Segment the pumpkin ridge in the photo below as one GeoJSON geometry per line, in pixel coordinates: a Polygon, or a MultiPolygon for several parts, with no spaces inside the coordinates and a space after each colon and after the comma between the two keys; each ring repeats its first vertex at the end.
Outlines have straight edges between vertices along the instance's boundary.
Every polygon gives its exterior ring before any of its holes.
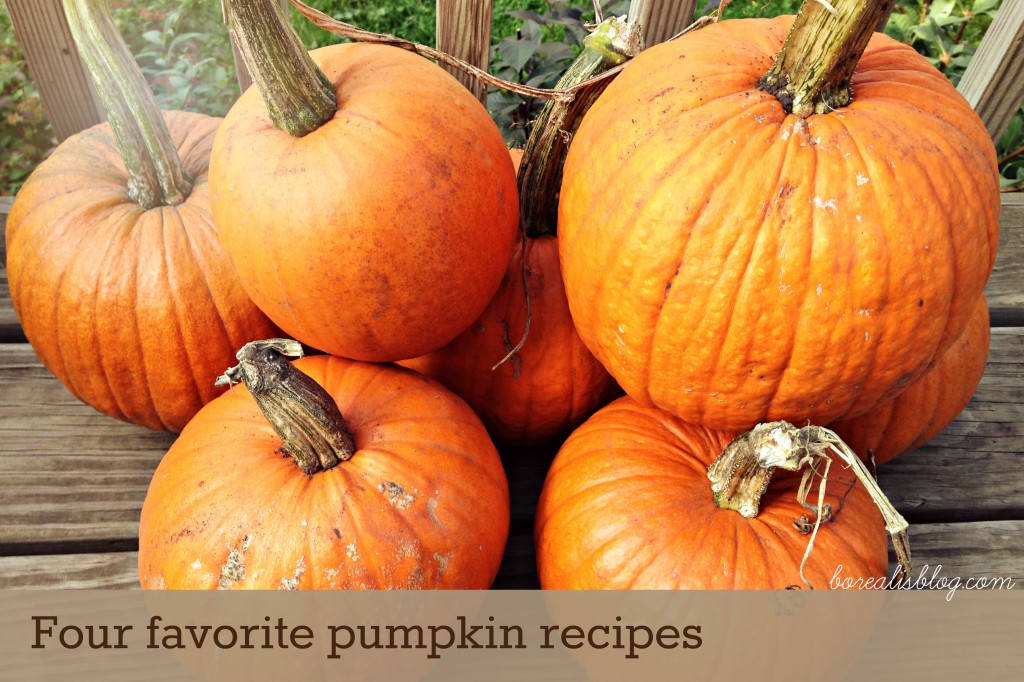
{"type": "MultiPolygon", "coordinates": [[[[942,220],[945,224],[945,232],[951,246],[949,250],[949,257],[941,268],[933,267],[931,272],[954,272],[954,267],[957,259],[955,235],[957,230],[949,216],[952,212],[955,216],[955,211],[950,211],[949,201],[941,199],[943,207],[942,220]]],[[[936,341],[927,361],[923,363],[922,367],[928,367],[952,342],[942,344],[943,339],[950,336],[950,324],[953,298],[937,301],[937,297],[929,295],[929,302],[934,315],[934,307],[936,303],[944,306],[943,311],[946,317],[947,322],[940,336],[936,341]]],[[[920,175],[931,191],[932,196],[941,196],[934,191],[937,187],[932,177],[917,155],[909,155],[904,161],[917,168],[920,175]]],[[[974,180],[974,173],[969,168],[958,175],[962,178],[966,176],[973,187],[975,196],[978,188],[974,180]]],[[[885,124],[879,120],[871,113],[859,112],[860,116],[871,121],[877,126],[881,127],[885,124]]],[[[915,326],[915,331],[920,328],[925,318],[918,316],[915,326]]],[[[883,235],[888,245],[889,236],[886,231],[883,235]]],[[[855,408],[855,414],[866,410],[855,408]]],[[[948,162],[951,157],[947,154],[943,154],[948,162]]],[[[964,277],[956,277],[958,281],[963,282],[964,277]]],[[[958,335],[952,335],[954,343],[958,335]]],[[[872,189],[877,199],[877,190],[872,189]]],[[[861,146],[857,142],[858,150],[861,146]]],[[[962,285],[956,288],[962,289],[962,285]]]]}
{"type": "MultiPolygon", "coordinates": [[[[203,392],[195,373],[196,363],[197,358],[192,357],[189,352],[189,345],[186,341],[181,312],[182,304],[176,293],[179,289],[173,286],[172,273],[180,267],[176,263],[173,269],[170,258],[171,250],[169,239],[170,230],[177,229],[179,234],[184,233],[185,229],[176,211],[167,210],[171,207],[163,206],[159,210],[160,230],[162,242],[161,254],[164,266],[164,285],[166,294],[163,298],[167,305],[169,316],[174,319],[174,324],[168,326],[176,331],[181,350],[187,360],[188,370],[182,374],[188,376],[192,382],[194,402],[202,403],[203,392]],[[178,224],[169,229],[168,220],[172,216],[178,224]]],[[[168,342],[168,346],[173,345],[168,342]]]]}
{"type": "MultiPolygon", "coordinates": [[[[862,167],[867,168],[869,156],[865,154],[859,141],[842,116],[833,116],[829,118],[844,134],[852,149],[860,161],[862,167]]],[[[837,354],[842,358],[842,364],[836,376],[837,383],[842,381],[849,375],[851,355],[848,351],[837,354]]],[[[836,229],[841,231],[838,241],[845,244],[853,243],[850,237],[850,220],[835,224],[836,229]]],[[[856,403],[862,393],[862,389],[858,389],[854,386],[848,386],[844,398],[847,402],[847,409],[856,403]]],[[[829,336],[830,340],[834,338],[837,331],[848,336],[850,332],[842,330],[841,318],[831,318],[832,326],[829,336]]],[[[878,195],[879,182],[870,182],[870,190],[873,196],[872,205],[879,206],[883,205],[883,198],[878,195]]],[[[883,251],[889,254],[889,234],[883,230],[876,230],[885,244],[883,251]]],[[[874,340],[876,349],[883,346],[888,328],[883,328],[880,338],[874,340]]],[[[866,374],[870,375],[871,369],[877,363],[877,350],[871,353],[870,365],[866,374]]],[[[887,258],[886,275],[885,282],[891,282],[891,259],[887,258]]],[[[848,350],[849,339],[840,339],[840,343],[834,345],[848,350]]],[[[854,293],[847,286],[847,294],[844,305],[849,306],[849,294],[854,293]]],[[[919,320],[915,329],[920,325],[919,320]]]]}
{"type": "MultiPolygon", "coordinates": [[[[146,350],[141,331],[138,309],[141,288],[140,279],[142,272],[138,264],[149,261],[146,257],[148,251],[146,242],[149,234],[140,234],[136,223],[127,228],[125,236],[129,242],[134,242],[135,252],[135,257],[131,259],[134,285],[130,289],[132,294],[131,309],[137,312],[130,315],[132,322],[132,335],[134,343],[138,352],[136,365],[140,372],[143,391],[149,406],[150,415],[154,416],[164,430],[174,431],[157,407],[149,376],[149,367],[146,350]]],[[[109,378],[104,360],[104,356],[101,352],[101,363],[104,367],[103,375],[109,386],[109,378]]],[[[151,419],[147,417],[146,421],[151,423],[151,419]]],[[[99,317],[94,315],[94,320],[99,317]]]]}
{"type": "MultiPolygon", "coordinates": [[[[746,253],[746,262],[741,270],[742,274],[736,281],[733,298],[734,304],[728,307],[728,316],[721,334],[722,339],[728,338],[736,317],[736,304],[738,296],[746,287],[746,281],[750,273],[750,265],[755,254],[759,237],[765,230],[764,223],[773,204],[772,202],[764,202],[764,206],[756,223],[758,227],[750,242],[750,246],[746,253]]],[[[707,387],[717,386],[724,343],[720,343],[715,346],[716,351],[713,357],[708,358],[711,369],[711,378],[706,383],[707,387]]],[[[769,185],[777,189],[791,155],[792,145],[786,145],[779,159],[778,170],[775,181],[769,185]]],[[[737,244],[744,240],[748,231],[741,227],[736,232],[735,238],[728,252],[733,252],[737,244]]],[[[715,285],[710,288],[716,291],[724,273],[725,267],[717,272],[715,285]]],[[[782,127],[787,123],[788,119],[784,117],[778,124],[773,138],[781,134],[782,127]]],[[[780,375],[772,392],[773,397],[777,389],[780,375]]],[[[741,111],[737,116],[744,116],[746,112],[741,111]]],[[[773,189],[772,196],[777,197],[777,192],[773,189]]],[[[676,269],[677,276],[682,259],[676,269]]],[[[676,289],[674,276],[673,281],[673,290],[676,289]]],[[[699,215],[693,219],[695,224],[698,220],[699,215]]],[[[655,337],[659,329],[656,324],[655,337]]],[[[746,142],[752,141],[753,137],[749,137],[746,142]]],[[[649,385],[650,373],[646,379],[649,385]]],[[[705,317],[701,317],[702,324],[705,317]]]]}
{"type": "MultiPolygon", "coordinates": [[[[191,232],[190,223],[178,217],[184,241],[187,245],[191,263],[199,274],[206,291],[206,297],[214,311],[221,329],[223,345],[233,345],[234,338],[227,324],[226,317],[222,314],[219,302],[210,283],[205,260],[201,256],[202,250],[196,249],[191,232]]],[[[206,392],[199,388],[199,381],[194,372],[194,366],[190,360],[189,364],[203,403],[208,402],[213,396],[207,397],[206,392]]],[[[215,227],[204,219],[204,223],[212,230],[213,242],[217,243],[215,227]]],[[[250,339],[242,339],[247,342],[250,339]]]]}
{"type": "MultiPolygon", "coordinates": [[[[780,414],[774,405],[783,391],[783,387],[787,383],[787,374],[793,374],[792,362],[797,345],[800,328],[800,324],[793,324],[784,350],[785,358],[779,365],[780,371],[772,376],[773,387],[766,396],[765,413],[770,416],[780,414]]],[[[822,228],[816,218],[820,214],[811,212],[805,225],[801,225],[799,231],[806,232],[808,239],[804,272],[810,274],[814,260],[815,235],[821,232],[822,228]]],[[[811,178],[810,197],[818,197],[818,173],[820,166],[817,147],[813,146],[807,156],[813,163],[813,171],[805,171],[811,178]]],[[[809,287],[804,286],[800,303],[790,308],[795,311],[794,320],[800,320],[802,311],[806,308],[809,298],[809,287]]],[[[786,146],[786,152],[783,157],[783,166],[780,166],[780,178],[782,177],[785,161],[790,155],[793,143],[786,146]]],[[[819,389],[808,389],[816,403],[819,389]]],[[[776,272],[779,268],[780,262],[779,254],[775,254],[776,272]]],[[[786,229],[785,224],[779,224],[779,233],[786,229]]],[[[805,123],[804,129],[810,139],[811,133],[805,123]]],[[[717,375],[713,375],[713,382],[718,380],[717,375]]]]}
{"type": "MultiPolygon", "coordinates": [[[[751,115],[750,108],[745,104],[750,91],[729,92],[683,112],[673,123],[687,119],[690,114],[708,105],[728,100],[736,100],[737,106],[716,118],[713,132],[703,138],[694,146],[682,149],[669,161],[663,163],[660,177],[670,176],[685,157],[697,157],[705,147],[715,148],[722,139],[729,139],[735,132],[729,125],[739,125],[739,121],[751,115]]],[[[718,184],[711,184],[702,188],[705,192],[703,204],[699,204],[686,216],[685,241],[681,246],[675,272],[672,278],[673,288],[681,266],[690,252],[695,231],[716,231],[716,227],[709,226],[705,228],[700,225],[701,219],[711,202],[713,197],[722,187],[718,184]]],[[[662,339],[664,326],[659,324],[667,300],[663,298],[656,315],[658,319],[654,325],[645,357],[651,359],[644,364],[645,387],[649,383],[655,359],[650,352],[662,339]]],[[[735,233],[734,245],[744,238],[744,229],[738,229],[735,233]]],[[[748,263],[753,254],[756,237],[752,242],[752,249],[748,254],[748,263]]],[[[737,291],[743,287],[742,278],[737,283],[737,291]]],[[[717,276],[719,283],[724,273],[719,270],[717,276]]],[[[754,139],[750,137],[743,139],[746,145],[754,139]]],[[[690,292],[680,292],[677,296],[687,296],[690,292]]],[[[689,305],[691,309],[699,306],[689,305]]],[[[707,306],[702,306],[706,313],[707,306]]],[[[718,365],[717,359],[712,363],[718,365]]],[[[764,102],[770,101],[765,97],[764,102]]]]}
{"type": "MultiPolygon", "coordinates": [[[[120,250],[108,243],[101,254],[101,265],[92,271],[93,278],[89,288],[94,293],[92,297],[92,337],[94,341],[105,337],[99,325],[103,317],[99,314],[104,293],[101,284],[104,273],[109,272],[120,250]]],[[[137,415],[131,414],[124,408],[121,397],[111,382],[108,354],[109,348],[104,344],[97,343],[100,371],[96,373],[102,380],[110,399],[105,406],[106,411],[112,408],[126,419],[138,419],[137,415]]],[[[113,242],[125,250],[132,245],[130,237],[135,236],[134,242],[140,241],[132,225],[124,226],[130,219],[138,220],[138,215],[127,218],[123,218],[109,231],[113,242]]],[[[128,307],[135,309],[138,301],[137,282],[138,275],[136,259],[129,259],[131,263],[131,270],[124,280],[136,282],[136,286],[127,287],[131,300],[128,307]]],[[[148,381],[142,380],[146,387],[143,392],[148,408],[144,416],[146,422],[152,423],[153,408],[152,397],[148,390],[148,381]]],[[[61,277],[61,291],[58,295],[58,304],[57,333],[60,334],[59,300],[63,297],[63,289],[73,268],[66,268],[61,277]]],[[[132,314],[130,318],[132,340],[138,344],[139,340],[137,315],[132,314]]],[[[62,355],[67,345],[64,341],[58,341],[58,347],[62,355]]],[[[137,357],[132,357],[130,363],[135,366],[141,365],[137,357]]],[[[72,336],[71,343],[72,348],[77,347],[79,341],[72,336]]],[[[67,377],[69,385],[75,385],[69,373],[67,377]]],[[[128,348],[121,348],[121,352],[130,352],[128,348]]],[[[145,377],[145,366],[140,371],[145,377]]],[[[75,263],[77,257],[70,262],[75,263]]]]}

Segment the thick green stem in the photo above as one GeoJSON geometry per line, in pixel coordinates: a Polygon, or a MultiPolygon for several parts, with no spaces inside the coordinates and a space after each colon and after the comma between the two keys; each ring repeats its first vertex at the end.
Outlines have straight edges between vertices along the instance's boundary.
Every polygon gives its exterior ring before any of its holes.
{"type": "Polygon", "coordinates": [[[229,25],[248,69],[266,105],[273,124],[279,129],[296,137],[301,137],[315,130],[332,119],[337,110],[336,92],[333,84],[313,61],[291,26],[279,0],[229,0],[226,4],[229,25]]]}
{"type": "MultiPolygon", "coordinates": [[[[521,225],[526,235],[531,238],[555,232],[557,221],[558,189],[561,183],[562,167],[571,139],[584,115],[612,79],[604,79],[580,91],[571,103],[548,102],[535,121],[525,147],[518,175],[521,225]]],[[[577,85],[626,61],[639,52],[639,35],[631,25],[619,18],[608,18],[584,41],[584,49],[555,87],[561,89],[577,85]]]]}
{"type": "Polygon", "coordinates": [[[65,13],[79,53],[91,74],[95,88],[105,109],[119,149],[129,174],[128,188],[130,197],[146,209],[182,203],[192,190],[191,181],[185,175],[174,143],[148,84],[111,19],[106,0],[64,0],[65,13]]]}
{"type": "Polygon", "coordinates": [[[804,117],[817,113],[825,113],[847,105],[853,100],[850,82],[870,38],[882,18],[890,11],[894,0],[805,0],[782,49],[772,67],[761,79],[760,88],[777,97],[788,112],[804,117]]]}
{"type": "Polygon", "coordinates": [[[321,386],[286,360],[284,356],[301,357],[302,349],[298,342],[286,339],[272,339],[247,343],[237,354],[238,365],[227,370],[217,381],[218,385],[244,382],[271,425],[284,443],[285,449],[304,473],[310,474],[331,468],[353,456],[356,446],[335,401],[321,386]]]}

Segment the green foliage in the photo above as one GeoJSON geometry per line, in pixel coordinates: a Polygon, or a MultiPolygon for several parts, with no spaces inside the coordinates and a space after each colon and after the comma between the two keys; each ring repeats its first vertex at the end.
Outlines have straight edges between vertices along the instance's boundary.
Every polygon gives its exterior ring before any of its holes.
{"type": "MultiPolygon", "coordinates": [[[[536,87],[554,87],[560,76],[578,54],[587,31],[584,24],[594,20],[592,3],[579,0],[548,0],[536,3],[544,6],[542,10],[511,10],[506,15],[523,23],[516,32],[496,40],[492,46],[491,72],[505,80],[536,87]]],[[[538,115],[545,102],[502,90],[491,88],[488,93],[487,107],[502,133],[506,143],[512,146],[524,146],[529,132],[529,123],[538,115]]],[[[628,9],[628,3],[617,0],[603,0],[602,11],[607,16],[622,14],[628,9]]]]}
{"type": "MultiPolygon", "coordinates": [[[[421,0],[390,0],[384,3],[377,0],[303,0],[306,4],[336,19],[373,32],[391,34],[417,43],[435,45],[435,3],[421,0]]],[[[305,45],[311,49],[348,40],[315,26],[292,8],[291,13],[292,24],[305,45]]]]}
{"type": "Polygon", "coordinates": [[[949,78],[954,84],[958,84],[964,70],[997,10],[1001,0],[903,0],[892,13],[886,27],[886,33],[897,40],[911,45],[949,78]]]}
{"type": "Polygon", "coordinates": [[[161,108],[193,111],[216,116],[224,115],[239,94],[227,31],[223,24],[219,3],[206,0],[185,0],[178,2],[164,1],[148,3],[149,7],[138,7],[139,3],[119,1],[112,4],[112,14],[118,27],[151,87],[161,108]]]}
{"type": "Polygon", "coordinates": [[[22,54],[14,38],[12,25],[4,4],[0,2],[0,195],[12,195],[18,191],[31,172],[56,144],[45,114],[38,91],[27,73],[22,54]]]}
{"type": "Polygon", "coordinates": [[[997,145],[1002,187],[1005,191],[1024,191],[1024,105],[1022,105],[1006,131],[1001,137],[997,145]]]}

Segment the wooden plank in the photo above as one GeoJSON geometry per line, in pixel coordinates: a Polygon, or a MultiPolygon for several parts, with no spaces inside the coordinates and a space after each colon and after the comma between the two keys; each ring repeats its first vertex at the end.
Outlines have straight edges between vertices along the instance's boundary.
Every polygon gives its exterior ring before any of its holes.
{"type": "Polygon", "coordinates": [[[990,318],[993,326],[1024,326],[1024,193],[1003,193],[1002,198],[1000,246],[994,270],[986,288],[990,310],[990,318]]]}
{"type": "MultiPolygon", "coordinates": [[[[1024,588],[1024,519],[965,523],[945,523],[912,525],[908,531],[914,570],[911,578],[918,579],[927,565],[926,577],[967,578],[1011,578],[1018,589],[1024,588]],[[934,576],[936,567],[940,567],[938,576],[934,576]]],[[[894,556],[890,555],[890,577],[895,568],[894,556]]]]}
{"type": "Polygon", "coordinates": [[[670,39],[692,23],[695,8],[696,0],[648,0],[641,11],[641,25],[643,29],[644,45],[649,47],[670,39]]]}
{"type": "Polygon", "coordinates": [[[14,28],[15,34],[24,53],[33,79],[39,90],[47,115],[58,141],[105,120],[105,113],[98,100],[87,72],[79,57],[72,38],[60,0],[5,0],[14,28]]]}
{"type": "MultiPolygon", "coordinates": [[[[924,524],[910,526],[910,539],[916,577],[928,566],[928,576],[933,576],[936,567],[941,566],[939,575],[948,578],[1011,578],[1020,586],[1024,581],[1024,554],[1020,550],[1024,543],[1024,520],[985,522],[924,524]]],[[[77,589],[93,588],[138,589],[137,552],[108,552],[88,554],[11,556],[0,558],[0,589],[40,589],[44,588],[77,589]]],[[[493,587],[497,589],[539,589],[532,538],[524,534],[510,537],[502,565],[493,587]]]]}
{"type": "Polygon", "coordinates": [[[978,390],[962,415],[927,446],[896,459],[879,468],[878,477],[883,490],[898,509],[912,522],[975,521],[1024,517],[1024,474],[1020,465],[1024,451],[1024,328],[998,328],[993,330],[989,362],[978,390]]]}
{"type": "Polygon", "coordinates": [[[137,552],[107,553],[1,557],[0,562],[0,589],[38,589],[49,588],[72,589],[139,589],[138,579],[137,552]]]}
{"type": "Polygon", "coordinates": [[[5,344],[0,347],[0,469],[0,554],[35,552],[70,552],[110,548],[119,549],[132,548],[136,544],[138,519],[152,473],[174,438],[171,434],[155,432],[106,417],[75,399],[40,363],[28,344],[5,344]]]}
{"type": "Polygon", "coordinates": [[[997,140],[1006,129],[1024,98],[1024,3],[1008,1],[1003,2],[966,70],[959,84],[958,89],[983,119],[992,138],[997,140]]]}
{"type": "MultiPolygon", "coordinates": [[[[436,0],[436,40],[438,49],[484,70],[488,68],[490,56],[491,29],[493,10],[493,0],[436,0]]],[[[483,103],[486,99],[486,86],[472,76],[452,67],[445,66],[447,70],[466,87],[483,103]]]]}

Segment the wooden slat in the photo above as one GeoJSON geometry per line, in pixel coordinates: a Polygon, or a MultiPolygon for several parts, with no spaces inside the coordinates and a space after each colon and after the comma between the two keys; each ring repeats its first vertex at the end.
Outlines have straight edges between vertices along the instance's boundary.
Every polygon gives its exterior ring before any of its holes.
{"type": "Polygon", "coordinates": [[[898,509],[912,522],[984,520],[1002,518],[1024,518],[1024,469],[1020,468],[1024,457],[1024,328],[993,328],[989,362],[983,379],[974,397],[960,417],[926,447],[903,456],[879,468],[878,477],[883,490],[898,509]]]}
{"type": "Polygon", "coordinates": [[[990,310],[990,316],[993,326],[1024,326],[1024,193],[1004,193],[1002,199],[1000,246],[994,270],[986,288],[990,310]]]}
{"type": "Polygon", "coordinates": [[[984,121],[991,136],[997,140],[1006,129],[1024,98],[1024,2],[1004,0],[957,87],[984,121]]]}
{"type": "Polygon", "coordinates": [[[47,115],[58,141],[105,120],[105,114],[98,100],[88,75],[79,57],[70,33],[60,0],[6,0],[6,5],[14,26],[15,34],[24,53],[33,79],[39,90],[47,115]]]}
{"type": "Polygon", "coordinates": [[[113,552],[106,553],[0,557],[0,589],[36,589],[49,588],[72,589],[138,589],[138,552],[113,552]]]}
{"type": "Polygon", "coordinates": [[[696,0],[648,0],[644,7],[641,18],[643,29],[644,44],[649,47],[665,41],[677,34],[692,23],[696,0]]]}
{"type": "Polygon", "coordinates": [[[106,417],[75,399],[39,362],[28,344],[0,344],[0,471],[0,554],[46,551],[74,552],[108,547],[119,549],[134,546],[141,505],[156,465],[173,440],[171,434],[154,432],[106,417]]]}
{"type": "MultiPolygon", "coordinates": [[[[486,70],[489,66],[493,0],[436,0],[436,40],[438,49],[480,68],[486,70]]],[[[486,99],[486,86],[470,75],[451,67],[444,67],[464,85],[483,103],[486,99]]]]}
{"type": "MultiPolygon", "coordinates": [[[[912,525],[908,531],[914,569],[913,578],[918,578],[926,565],[930,568],[925,577],[933,576],[937,566],[941,566],[939,577],[952,578],[1010,578],[1016,583],[1018,590],[1024,587],[1024,519],[965,523],[945,523],[912,525]]],[[[896,567],[890,555],[890,577],[896,567]]]]}
{"type": "MultiPolygon", "coordinates": [[[[941,565],[940,576],[948,578],[1011,578],[1019,585],[1024,584],[1024,554],[1019,550],[1024,544],[1024,520],[987,522],[922,524],[911,526],[910,539],[916,578],[927,564],[930,568],[927,575],[932,576],[936,567],[941,565]]],[[[137,552],[109,552],[90,554],[13,556],[0,558],[0,589],[30,589],[51,588],[70,589],[95,588],[138,589],[137,552]]],[[[494,589],[535,589],[539,587],[532,538],[523,534],[510,537],[504,560],[494,585],[494,589]]],[[[895,566],[890,565],[890,576],[895,566]]]]}

